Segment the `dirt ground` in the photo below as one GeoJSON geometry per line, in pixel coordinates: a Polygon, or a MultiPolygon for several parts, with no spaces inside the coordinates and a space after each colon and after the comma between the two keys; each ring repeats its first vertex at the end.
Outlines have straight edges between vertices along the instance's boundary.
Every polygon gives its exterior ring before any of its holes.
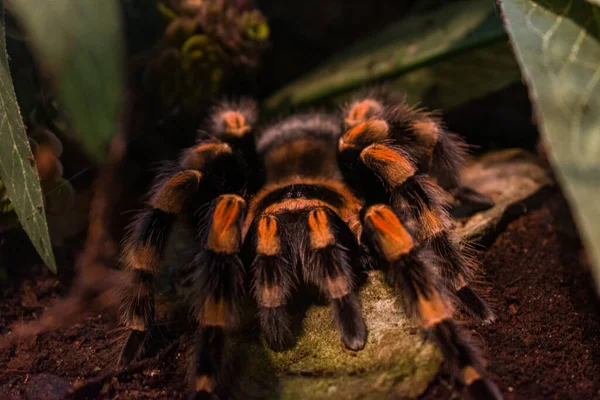
{"type": "MultiPolygon", "coordinates": [[[[495,302],[499,318],[494,324],[483,327],[464,319],[465,326],[480,345],[489,361],[489,369],[507,399],[600,399],[600,327],[599,308],[578,240],[572,237],[564,216],[564,200],[556,192],[540,206],[513,222],[484,252],[483,261],[491,287],[488,295],[495,302]]],[[[49,399],[67,397],[70,384],[81,385],[76,397],[82,398],[157,399],[181,399],[184,388],[185,349],[173,344],[169,335],[158,338],[160,357],[146,359],[119,373],[113,371],[122,332],[108,313],[88,315],[66,329],[41,335],[36,339],[23,342],[13,348],[0,350],[0,399],[49,399]]],[[[24,265],[21,269],[10,268],[0,279],[0,332],[16,321],[29,321],[40,315],[43,309],[67,293],[69,270],[56,278],[39,265],[24,265]]],[[[423,396],[424,400],[457,398],[441,374],[423,396]]],[[[3,257],[14,258],[17,246],[8,251],[6,242],[3,257]]]]}

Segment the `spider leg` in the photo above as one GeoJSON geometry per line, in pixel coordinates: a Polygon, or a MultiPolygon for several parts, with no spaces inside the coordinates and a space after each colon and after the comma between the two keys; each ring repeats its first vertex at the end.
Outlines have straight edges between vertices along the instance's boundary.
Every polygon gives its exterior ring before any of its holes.
{"type": "MultiPolygon", "coordinates": [[[[382,119],[372,118],[347,131],[340,139],[341,160],[347,160],[354,154],[361,167],[355,174],[363,176],[363,181],[379,180],[385,188],[386,192],[385,196],[395,210],[401,214],[404,221],[420,240],[429,242],[441,261],[440,265],[443,273],[452,288],[460,292],[459,296],[465,307],[471,314],[486,322],[493,320],[493,313],[486,304],[468,285],[476,274],[474,259],[466,256],[467,247],[451,235],[450,230],[452,223],[448,210],[449,206],[441,188],[433,183],[427,176],[418,173],[418,169],[411,157],[402,150],[389,144],[389,124],[382,119]]],[[[370,203],[381,201],[381,199],[369,199],[369,193],[365,194],[370,203]]]]}
{"type": "Polygon", "coordinates": [[[360,350],[365,346],[367,331],[359,300],[354,283],[354,275],[352,269],[351,262],[356,261],[358,246],[350,230],[342,220],[331,209],[320,207],[309,212],[307,220],[309,236],[308,245],[308,253],[303,268],[304,280],[314,284],[328,297],[337,326],[346,347],[352,350],[360,350]]]}
{"type": "Polygon", "coordinates": [[[149,205],[132,225],[129,236],[125,239],[123,262],[126,270],[132,271],[132,281],[123,288],[121,310],[122,320],[131,330],[119,358],[119,365],[126,365],[139,356],[148,333],[148,328],[153,324],[155,311],[153,282],[161,267],[163,252],[173,224],[178,216],[189,217],[195,209],[194,204],[204,204],[213,200],[218,193],[237,192],[242,190],[246,177],[243,159],[227,144],[215,139],[199,143],[183,152],[176,167],[158,177],[149,205]]]}
{"type": "Polygon", "coordinates": [[[125,245],[124,258],[125,268],[132,272],[132,280],[122,293],[121,315],[125,325],[131,329],[119,358],[119,365],[126,365],[140,354],[150,326],[154,323],[155,308],[153,282],[160,269],[164,248],[175,219],[185,208],[186,204],[197,190],[203,175],[198,171],[192,170],[185,170],[172,175],[160,186],[150,201],[149,208],[143,212],[133,225],[125,245]]]}
{"type": "Polygon", "coordinates": [[[405,307],[409,315],[420,324],[422,328],[433,334],[452,372],[467,388],[469,395],[474,399],[502,399],[501,395],[493,383],[486,378],[486,372],[483,366],[483,362],[464,334],[452,319],[453,314],[452,297],[435,271],[436,256],[425,247],[421,246],[410,233],[390,206],[379,204],[368,207],[364,213],[364,228],[363,237],[378,257],[387,274],[388,281],[402,293],[405,307]]]}
{"type": "Polygon", "coordinates": [[[395,210],[405,210],[399,214],[407,224],[414,226],[413,230],[416,234],[418,240],[426,242],[439,258],[439,262],[443,276],[449,282],[456,293],[466,312],[486,323],[493,321],[495,317],[493,312],[488,305],[470,285],[478,276],[478,266],[473,249],[450,230],[452,223],[448,210],[448,205],[444,199],[444,192],[425,175],[416,175],[394,190],[391,196],[391,203],[395,210]]]}
{"type": "Polygon", "coordinates": [[[344,121],[346,129],[351,129],[364,122],[375,119],[385,120],[389,126],[390,136],[396,144],[402,146],[415,161],[419,173],[427,173],[435,177],[440,186],[451,193],[461,202],[470,206],[474,212],[481,211],[492,207],[494,203],[491,198],[472,189],[462,186],[460,180],[461,170],[465,164],[468,156],[468,146],[462,137],[445,129],[441,120],[436,113],[426,112],[410,106],[403,102],[389,104],[390,100],[380,95],[351,103],[347,109],[344,121]]]}
{"type": "Polygon", "coordinates": [[[212,398],[218,384],[225,382],[231,363],[233,342],[232,335],[239,327],[241,312],[241,306],[244,296],[244,268],[239,255],[241,243],[241,227],[247,205],[239,195],[227,194],[217,197],[213,212],[208,215],[208,230],[203,234],[206,246],[196,257],[191,266],[193,270],[192,280],[193,284],[192,312],[199,326],[195,340],[191,371],[194,398],[212,398]]]}

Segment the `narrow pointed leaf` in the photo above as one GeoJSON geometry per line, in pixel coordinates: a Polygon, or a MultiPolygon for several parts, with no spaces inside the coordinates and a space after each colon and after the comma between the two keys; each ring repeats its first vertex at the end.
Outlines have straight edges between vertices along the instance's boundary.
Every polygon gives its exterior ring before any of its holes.
{"type": "MultiPolygon", "coordinates": [[[[32,161],[33,157],[19,110],[9,69],[4,26],[4,15],[2,15],[2,25],[0,29],[0,160],[0,178],[22,226],[28,235],[45,264],[54,272],[56,272],[56,265],[50,242],[40,183],[36,170],[32,161]]],[[[0,0],[0,7],[3,11],[3,1],[0,0]]]]}

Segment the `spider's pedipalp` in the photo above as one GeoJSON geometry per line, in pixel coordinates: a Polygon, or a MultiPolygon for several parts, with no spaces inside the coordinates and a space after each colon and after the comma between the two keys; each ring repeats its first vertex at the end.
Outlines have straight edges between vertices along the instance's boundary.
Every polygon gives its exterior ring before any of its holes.
{"type": "Polygon", "coordinates": [[[364,239],[378,256],[390,283],[402,293],[406,310],[424,329],[434,334],[452,372],[468,389],[475,399],[501,399],[496,387],[486,379],[482,362],[472,346],[453,320],[453,309],[451,296],[435,271],[436,256],[425,247],[421,246],[409,233],[391,207],[380,204],[371,206],[364,212],[364,239]],[[493,397],[476,397],[482,393],[489,393],[493,397]]]}
{"type": "Polygon", "coordinates": [[[264,214],[259,217],[250,231],[248,241],[252,247],[251,252],[254,256],[251,266],[252,280],[252,291],[259,308],[259,315],[261,330],[269,346],[274,349],[283,349],[291,341],[291,320],[286,308],[295,281],[292,268],[289,261],[290,255],[288,244],[282,240],[280,225],[276,216],[264,214]]]}
{"type": "Polygon", "coordinates": [[[357,256],[358,246],[348,226],[332,211],[324,207],[320,207],[309,211],[307,219],[309,240],[303,270],[304,280],[318,287],[329,299],[333,315],[345,345],[352,350],[359,350],[363,348],[366,342],[367,331],[355,286],[355,279],[351,263],[357,263],[357,256]]]}

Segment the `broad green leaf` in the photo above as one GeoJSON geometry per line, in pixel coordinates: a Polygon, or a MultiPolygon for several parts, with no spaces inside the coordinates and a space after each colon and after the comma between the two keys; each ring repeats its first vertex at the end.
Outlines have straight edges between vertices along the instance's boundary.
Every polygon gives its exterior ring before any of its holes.
{"type": "Polygon", "coordinates": [[[597,203],[600,198],[600,9],[582,0],[502,0],[501,4],[508,30],[529,88],[541,130],[550,150],[550,156],[560,181],[572,206],[575,218],[594,267],[594,274],[600,289],[600,208],[597,203]]]}
{"type": "MultiPolygon", "coordinates": [[[[2,26],[0,30],[0,112],[2,120],[0,122],[0,178],[22,226],[29,236],[33,244],[44,262],[52,271],[56,273],[56,265],[51,247],[45,214],[43,198],[38,175],[33,163],[33,158],[19,110],[9,69],[4,26],[4,15],[2,15],[2,26]]],[[[0,5],[3,11],[3,2],[0,0],[0,5]]]]}
{"type": "MultiPolygon", "coordinates": [[[[521,80],[521,72],[509,42],[499,42],[480,48],[473,49],[444,61],[419,68],[390,81],[388,85],[394,90],[400,93],[405,93],[407,104],[418,104],[431,109],[448,110],[502,89],[521,80]]],[[[354,91],[334,98],[340,104],[356,95],[354,91]]]]}
{"type": "Polygon", "coordinates": [[[104,159],[109,140],[117,131],[123,84],[123,40],[120,14],[117,0],[12,0],[9,4],[20,20],[34,48],[41,65],[54,80],[61,102],[71,117],[79,137],[88,153],[99,160],[104,159]]]}
{"type": "Polygon", "coordinates": [[[394,77],[474,48],[483,46],[505,38],[505,33],[501,23],[494,10],[494,3],[488,0],[467,0],[449,3],[430,12],[411,15],[372,37],[358,43],[334,57],[322,67],[279,91],[266,100],[265,104],[268,109],[273,109],[285,104],[297,105],[303,104],[334,95],[377,80],[394,77]]]}
{"type": "Polygon", "coordinates": [[[481,48],[471,50],[445,61],[411,71],[394,80],[390,83],[391,87],[406,94],[406,101],[410,104],[421,104],[431,109],[439,109],[448,110],[461,105],[467,102],[497,91],[521,80],[521,73],[511,47],[508,43],[500,42],[481,48]]]}

